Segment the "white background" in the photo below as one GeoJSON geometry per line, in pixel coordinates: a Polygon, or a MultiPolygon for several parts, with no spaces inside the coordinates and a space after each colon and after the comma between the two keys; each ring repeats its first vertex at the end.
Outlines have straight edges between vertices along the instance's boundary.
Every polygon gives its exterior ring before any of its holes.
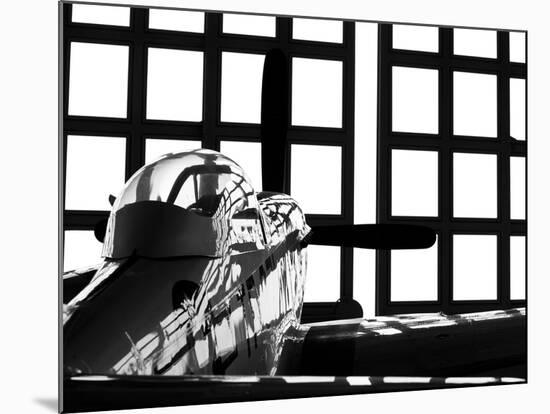
{"type": "MultiPolygon", "coordinates": [[[[57,201],[58,197],[57,174],[57,5],[54,0],[11,2],[2,9],[3,22],[0,26],[3,53],[0,80],[2,124],[1,173],[2,181],[2,270],[3,284],[1,292],[3,395],[0,403],[4,412],[54,412],[57,392],[57,201]]],[[[547,297],[550,293],[547,259],[549,223],[545,220],[550,210],[548,186],[550,148],[546,124],[550,91],[548,46],[550,30],[546,21],[548,14],[542,1],[463,0],[454,2],[397,0],[362,3],[346,0],[328,2],[285,0],[259,2],[252,0],[211,0],[181,1],[172,0],[170,4],[188,7],[374,20],[529,29],[529,119],[529,208],[528,212],[529,250],[529,385],[485,387],[470,389],[397,393],[231,404],[223,406],[224,411],[244,413],[319,410],[332,413],[344,409],[365,412],[394,412],[451,413],[496,411],[500,413],[545,412],[547,403],[549,342],[547,297]]],[[[174,413],[192,409],[195,414],[220,412],[221,405],[150,410],[159,413],[174,413]]]]}

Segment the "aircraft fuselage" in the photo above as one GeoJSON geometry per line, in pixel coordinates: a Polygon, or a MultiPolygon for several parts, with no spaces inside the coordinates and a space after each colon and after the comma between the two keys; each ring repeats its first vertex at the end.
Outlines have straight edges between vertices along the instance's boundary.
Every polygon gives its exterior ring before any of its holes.
{"type": "Polygon", "coordinates": [[[196,256],[165,259],[133,257],[117,261],[107,261],[88,286],[69,302],[64,332],[64,367],[68,374],[90,373],[139,375],[240,374],[273,375],[276,371],[285,332],[300,322],[306,266],[306,256],[302,241],[307,229],[302,212],[290,197],[283,195],[270,195],[260,200],[260,205],[267,219],[264,224],[265,249],[243,248],[241,243],[226,256],[213,258],[196,256]]]}

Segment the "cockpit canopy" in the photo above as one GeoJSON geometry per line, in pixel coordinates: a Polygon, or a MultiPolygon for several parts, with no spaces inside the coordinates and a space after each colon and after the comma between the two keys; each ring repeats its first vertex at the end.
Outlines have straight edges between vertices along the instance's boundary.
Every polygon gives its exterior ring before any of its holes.
{"type": "Polygon", "coordinates": [[[195,255],[220,256],[227,243],[235,243],[233,220],[244,219],[249,220],[248,227],[261,227],[261,222],[257,199],[253,188],[245,173],[235,162],[215,151],[201,149],[189,152],[166,155],[138,170],[128,181],[113,206],[106,233],[103,256],[115,258],[125,257],[135,254],[151,257],[166,257],[195,255]]]}
{"type": "Polygon", "coordinates": [[[114,211],[119,210],[126,205],[142,201],[159,201],[178,206],[202,216],[230,218],[234,214],[249,207],[257,207],[257,202],[253,188],[243,170],[233,161],[221,154],[210,150],[201,149],[190,152],[174,154],[167,154],[154,162],[143,167],[132,176],[125,186],[114,206],[114,211]]]}

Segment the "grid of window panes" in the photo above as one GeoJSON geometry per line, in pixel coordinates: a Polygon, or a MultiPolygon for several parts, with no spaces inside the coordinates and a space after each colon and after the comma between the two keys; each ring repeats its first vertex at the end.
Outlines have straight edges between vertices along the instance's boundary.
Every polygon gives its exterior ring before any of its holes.
{"type": "MultiPolygon", "coordinates": [[[[201,147],[219,150],[243,166],[257,190],[261,189],[260,103],[263,63],[266,52],[273,47],[281,48],[289,58],[292,102],[289,115],[289,166],[287,187],[304,208],[310,224],[351,224],[353,220],[354,23],[331,20],[279,18],[267,16],[88,5],[64,4],[64,194],[65,270],[99,261],[100,244],[94,240],[93,229],[96,222],[109,214],[108,194],[117,195],[125,181],[144,164],[168,152],[177,152],[201,147]]],[[[321,312],[340,297],[352,295],[352,249],[311,246],[309,280],[306,289],[306,301],[316,303],[314,312],[321,312]]]]}
{"type": "Polygon", "coordinates": [[[424,250],[377,252],[377,314],[435,311],[453,313],[512,307],[525,304],[526,195],[525,191],[526,175],[526,33],[486,30],[440,28],[424,26],[383,24],[379,29],[379,112],[377,214],[380,223],[413,223],[430,226],[437,231],[437,241],[432,248],[424,250]]]}

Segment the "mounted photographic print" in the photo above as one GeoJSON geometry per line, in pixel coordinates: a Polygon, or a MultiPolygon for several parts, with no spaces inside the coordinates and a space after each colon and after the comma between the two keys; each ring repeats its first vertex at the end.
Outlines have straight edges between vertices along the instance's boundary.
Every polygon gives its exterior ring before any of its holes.
{"type": "Polygon", "coordinates": [[[211,11],[87,4],[69,1],[60,3],[61,100],[62,252],[63,273],[60,278],[61,411],[74,412],[521,383],[527,382],[526,309],[526,56],[527,32],[490,28],[458,28],[300,16],[281,16],[211,11]]]}

